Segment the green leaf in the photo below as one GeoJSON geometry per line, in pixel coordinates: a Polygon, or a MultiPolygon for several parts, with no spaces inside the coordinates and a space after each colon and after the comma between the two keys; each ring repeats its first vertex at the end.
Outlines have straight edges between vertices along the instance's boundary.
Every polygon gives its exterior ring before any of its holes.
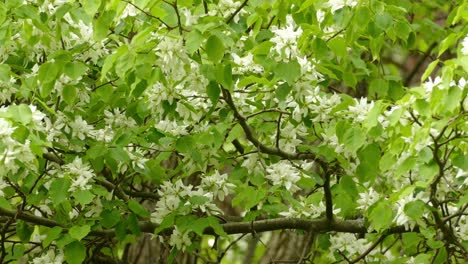
{"type": "Polygon", "coordinates": [[[365,131],[361,128],[357,127],[350,127],[345,133],[343,137],[343,142],[342,142],[350,151],[354,152],[356,151],[365,143],[366,139],[366,135],[365,131]]]}
{"type": "Polygon", "coordinates": [[[162,231],[174,225],[175,219],[175,213],[170,213],[169,215],[165,216],[163,220],[159,226],[155,229],[154,234],[157,235],[162,231]]]}
{"type": "Polygon", "coordinates": [[[40,94],[42,98],[45,98],[49,96],[54,86],[55,81],[59,73],[59,68],[57,64],[55,63],[47,62],[43,64],[39,67],[38,74],[38,80],[42,85],[41,84],[40,94]]]}
{"type": "Polygon", "coordinates": [[[34,227],[29,225],[28,223],[22,220],[17,220],[16,225],[16,233],[20,240],[24,243],[26,243],[30,241],[30,238],[34,230],[34,227]]]}
{"type": "Polygon", "coordinates": [[[69,189],[71,185],[71,184],[70,180],[63,178],[58,178],[54,180],[50,186],[49,191],[49,196],[53,203],[55,207],[56,206],[65,201],[68,200],[69,196],[69,189]]]}
{"type": "Polygon", "coordinates": [[[202,34],[197,30],[193,30],[187,34],[186,37],[186,44],[185,46],[187,50],[190,55],[192,54],[199,49],[204,40],[204,38],[202,34]]]}
{"type": "Polygon", "coordinates": [[[65,64],[64,69],[64,73],[70,77],[71,79],[76,80],[80,78],[80,77],[84,75],[88,68],[84,63],[80,62],[69,62],[65,64]]]}
{"type": "Polygon", "coordinates": [[[88,225],[84,225],[82,226],[74,226],[69,229],[69,233],[71,237],[79,241],[85,237],[87,236],[90,231],[90,226],[88,225]]]}
{"type": "Polygon", "coordinates": [[[429,64],[424,72],[421,77],[421,83],[425,81],[430,75],[433,71],[439,62],[439,59],[437,59],[429,64]]]}
{"type": "Polygon", "coordinates": [[[108,149],[108,147],[103,144],[95,143],[97,144],[92,145],[87,151],[87,155],[90,159],[94,159],[98,157],[102,156],[107,153],[108,149]]]}
{"type": "Polygon", "coordinates": [[[65,260],[66,260],[68,264],[82,264],[86,257],[86,249],[84,245],[78,241],[73,241],[73,242],[65,246],[64,251],[65,260]]]}
{"type": "Polygon", "coordinates": [[[0,64],[0,81],[7,82],[10,80],[10,69],[11,69],[9,65],[5,64],[0,64]]]}
{"type": "Polygon", "coordinates": [[[392,222],[393,216],[392,206],[389,201],[384,200],[380,200],[369,209],[369,219],[373,228],[377,231],[379,232],[383,231],[387,229],[391,226],[392,222]]]}
{"type": "Polygon", "coordinates": [[[21,105],[13,105],[8,108],[8,112],[11,116],[12,119],[17,121],[25,125],[29,124],[31,122],[32,118],[32,112],[29,106],[24,104],[19,104],[21,105]]]}
{"type": "Polygon", "coordinates": [[[191,151],[195,144],[195,143],[192,137],[190,136],[183,136],[176,141],[176,147],[175,145],[176,150],[183,153],[187,153],[191,151]]]}
{"type": "Polygon", "coordinates": [[[416,163],[416,158],[412,157],[409,157],[398,166],[395,172],[395,176],[398,177],[409,171],[414,168],[414,167],[416,163]]]}
{"type": "Polygon", "coordinates": [[[222,40],[215,35],[211,35],[208,39],[205,46],[205,50],[208,57],[212,62],[217,63],[224,57],[225,48],[223,43],[222,40]]]}
{"type": "Polygon", "coordinates": [[[13,208],[10,203],[10,202],[7,201],[4,197],[0,196],[0,208],[6,209],[9,210],[13,210],[13,208]]]}
{"type": "Polygon", "coordinates": [[[44,247],[48,247],[51,243],[57,240],[61,235],[63,229],[60,227],[56,226],[54,227],[49,229],[46,233],[46,237],[43,241],[42,243],[44,247]]]}
{"type": "Polygon", "coordinates": [[[219,222],[219,219],[215,217],[211,216],[207,217],[208,222],[210,227],[212,227],[216,234],[223,237],[227,237],[227,233],[224,230],[219,222]]]}
{"type": "Polygon", "coordinates": [[[65,102],[69,105],[73,105],[75,101],[77,94],[76,87],[73,85],[65,85],[63,88],[62,95],[65,102]]]}
{"type": "Polygon", "coordinates": [[[385,30],[391,26],[392,22],[392,16],[389,14],[385,12],[377,14],[376,13],[375,18],[376,24],[380,29],[385,30]]]}
{"type": "Polygon", "coordinates": [[[448,112],[451,112],[456,109],[460,102],[461,101],[462,91],[459,87],[451,86],[449,89],[445,104],[444,110],[448,112]]]}
{"type": "Polygon", "coordinates": [[[421,219],[424,214],[426,210],[426,205],[423,201],[419,200],[415,200],[417,201],[412,201],[406,204],[405,203],[404,211],[406,215],[415,220],[421,219]]]}
{"type": "Polygon", "coordinates": [[[285,100],[292,89],[292,88],[288,83],[284,83],[280,85],[279,85],[277,89],[276,90],[276,96],[280,102],[286,101],[285,100]]]}
{"type": "Polygon", "coordinates": [[[98,18],[93,20],[93,28],[94,40],[98,42],[102,40],[106,37],[109,32],[110,25],[112,22],[115,16],[115,12],[112,10],[107,10],[100,14],[98,18]]]}
{"type": "Polygon", "coordinates": [[[276,66],[274,70],[275,74],[276,77],[280,79],[284,80],[289,83],[287,84],[293,85],[295,81],[301,74],[301,67],[298,62],[294,60],[295,61],[287,62],[279,62],[276,66]]]}
{"type": "Polygon", "coordinates": [[[88,15],[92,17],[93,16],[95,15],[101,4],[101,0],[82,0],[81,3],[83,6],[83,8],[88,15]]]}
{"type": "Polygon", "coordinates": [[[233,86],[232,75],[232,69],[230,64],[222,64],[217,66],[215,72],[216,80],[225,88],[231,91],[233,86]]]}
{"type": "Polygon", "coordinates": [[[130,160],[130,158],[128,154],[123,148],[119,147],[114,147],[109,150],[110,157],[112,157],[115,161],[120,162],[129,162],[130,160]]]}
{"type": "Polygon", "coordinates": [[[347,56],[347,47],[346,42],[343,38],[339,37],[335,37],[328,42],[328,45],[333,52],[338,56],[343,58],[347,56]]]}
{"type": "Polygon", "coordinates": [[[91,191],[87,190],[78,190],[74,192],[73,195],[78,203],[84,206],[90,203],[94,200],[95,196],[91,191]]]}
{"type": "Polygon", "coordinates": [[[373,80],[372,80],[369,86],[369,96],[377,98],[386,96],[388,89],[389,86],[388,81],[385,80],[380,78],[378,78],[373,80]]]}
{"type": "Polygon", "coordinates": [[[358,151],[358,155],[360,163],[357,168],[356,171],[357,176],[361,183],[369,182],[373,183],[379,172],[380,154],[380,149],[378,144],[373,143],[358,151]]]}
{"type": "Polygon", "coordinates": [[[105,210],[101,212],[100,219],[101,220],[100,222],[104,228],[111,228],[115,226],[121,219],[121,215],[119,211],[115,209],[113,210],[105,210]]]}
{"type": "Polygon", "coordinates": [[[438,57],[439,57],[450,47],[458,40],[459,36],[459,34],[457,33],[451,33],[451,34],[446,37],[446,38],[442,40],[438,46],[439,51],[438,53],[438,57]]]}
{"type": "Polygon", "coordinates": [[[239,206],[245,209],[249,209],[256,205],[266,197],[266,193],[264,189],[258,189],[251,186],[247,186],[238,191],[237,194],[232,201],[232,205],[235,206],[239,206]]]}
{"type": "Polygon", "coordinates": [[[146,218],[150,217],[150,213],[148,212],[146,208],[145,208],[139,203],[135,200],[134,199],[130,199],[128,203],[128,206],[130,210],[139,216],[146,218]]]}

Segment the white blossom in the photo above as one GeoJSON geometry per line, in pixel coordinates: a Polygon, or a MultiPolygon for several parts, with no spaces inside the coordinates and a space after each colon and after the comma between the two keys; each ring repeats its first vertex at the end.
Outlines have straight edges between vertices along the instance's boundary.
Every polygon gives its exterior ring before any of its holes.
{"type": "Polygon", "coordinates": [[[71,128],[73,137],[77,137],[78,139],[83,140],[89,135],[92,135],[93,131],[93,126],[89,125],[86,120],[83,120],[82,116],[77,116],[73,121],[69,123],[69,127],[71,128]]]}
{"type": "Polygon", "coordinates": [[[427,78],[429,79],[424,83],[423,82],[422,87],[429,93],[431,93],[434,87],[436,87],[443,82],[440,76],[437,76],[433,81],[431,77],[427,78]]]}
{"type": "Polygon", "coordinates": [[[461,53],[464,55],[468,55],[468,34],[463,40],[461,44],[462,46],[461,53]]]}
{"type": "Polygon", "coordinates": [[[5,119],[0,117],[0,138],[10,138],[12,133],[13,133],[16,128],[17,127],[13,127],[9,121],[5,119]]]}
{"type": "Polygon", "coordinates": [[[380,195],[371,187],[369,187],[365,192],[359,193],[360,198],[357,201],[358,205],[357,209],[366,210],[373,204],[379,200],[380,199],[380,195]]]}
{"type": "Polygon", "coordinates": [[[202,178],[201,187],[203,190],[208,192],[213,193],[214,196],[217,196],[220,201],[223,201],[226,195],[227,196],[228,195],[230,190],[232,190],[235,186],[234,184],[227,182],[228,175],[226,174],[220,174],[218,170],[215,170],[214,174],[213,174],[209,176],[205,176],[202,178]]]}
{"type": "Polygon", "coordinates": [[[341,252],[346,253],[347,256],[351,256],[362,253],[370,247],[371,243],[364,238],[358,240],[355,235],[350,233],[337,233],[330,237],[330,244],[331,242],[329,257],[332,259],[334,259],[333,253],[337,250],[341,252]]]}
{"type": "Polygon", "coordinates": [[[424,192],[420,192],[415,196],[412,195],[414,194],[409,194],[409,195],[401,199],[395,203],[395,207],[397,208],[397,213],[394,219],[396,225],[403,225],[407,228],[413,229],[416,224],[416,222],[412,219],[411,219],[405,214],[404,209],[406,205],[407,204],[414,201],[420,200],[426,203],[429,201],[424,192]]]}
{"type": "Polygon", "coordinates": [[[89,181],[94,177],[94,173],[88,164],[83,163],[81,157],[76,157],[73,162],[62,166],[64,173],[70,175],[72,180],[72,184],[70,188],[71,192],[75,190],[88,190],[92,187],[89,185],[89,181]]]}
{"type": "Polygon", "coordinates": [[[295,192],[300,189],[295,183],[301,178],[299,172],[287,161],[282,160],[282,161],[269,165],[266,169],[267,174],[266,178],[273,182],[271,183],[274,185],[284,186],[288,190],[294,193],[295,192]]]}
{"type": "Polygon", "coordinates": [[[299,51],[297,47],[297,42],[299,38],[302,34],[303,30],[299,27],[295,29],[296,26],[293,19],[291,15],[286,16],[287,23],[285,28],[272,27],[271,31],[276,35],[269,40],[275,44],[274,48],[281,57],[275,56],[275,58],[281,58],[289,60],[292,56],[294,58],[299,55],[299,51]]]}
{"type": "Polygon", "coordinates": [[[180,232],[178,228],[176,227],[175,227],[170,237],[169,242],[170,245],[175,247],[180,250],[184,250],[189,246],[191,245],[191,239],[189,235],[189,231],[180,232]]]}
{"type": "Polygon", "coordinates": [[[30,263],[33,264],[60,264],[64,263],[64,256],[62,252],[58,252],[58,254],[55,250],[51,249],[50,249],[43,255],[39,257],[34,258],[30,263]]]}
{"type": "Polygon", "coordinates": [[[234,58],[234,63],[238,65],[238,67],[233,68],[233,73],[240,74],[242,74],[248,72],[259,73],[263,72],[263,67],[257,64],[253,61],[253,54],[249,52],[246,56],[242,57],[234,53],[230,55],[234,58]]]}
{"type": "Polygon", "coordinates": [[[357,5],[357,0],[330,0],[324,5],[329,8],[330,8],[331,12],[334,13],[338,10],[346,6],[353,7],[357,5]]]}
{"type": "Polygon", "coordinates": [[[125,113],[118,108],[114,109],[110,111],[108,110],[104,110],[104,114],[105,118],[104,119],[106,124],[115,128],[133,128],[136,124],[136,122],[131,118],[126,116],[125,113]]]}
{"type": "Polygon", "coordinates": [[[358,99],[354,99],[355,101],[355,105],[353,106],[349,106],[348,109],[348,114],[347,112],[348,117],[352,119],[357,122],[361,122],[365,120],[366,119],[368,114],[372,109],[374,106],[374,102],[372,101],[369,103],[367,103],[367,99],[366,98],[365,98],[358,99]]]}
{"type": "Polygon", "coordinates": [[[163,120],[159,120],[155,126],[156,129],[169,133],[175,136],[186,135],[187,133],[186,129],[187,125],[180,125],[175,121],[163,120]]]}

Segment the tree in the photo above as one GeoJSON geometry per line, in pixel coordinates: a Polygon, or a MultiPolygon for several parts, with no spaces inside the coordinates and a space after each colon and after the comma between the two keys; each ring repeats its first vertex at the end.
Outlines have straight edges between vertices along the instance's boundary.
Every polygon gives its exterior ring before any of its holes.
{"type": "Polygon", "coordinates": [[[468,5],[465,1],[295,0],[166,0],[160,1],[138,0],[7,0],[0,3],[0,220],[0,263],[125,263],[139,254],[134,245],[145,236],[162,262],[195,263],[287,263],[460,263],[468,260],[468,232],[467,209],[468,165],[467,122],[468,100],[468,5]]]}

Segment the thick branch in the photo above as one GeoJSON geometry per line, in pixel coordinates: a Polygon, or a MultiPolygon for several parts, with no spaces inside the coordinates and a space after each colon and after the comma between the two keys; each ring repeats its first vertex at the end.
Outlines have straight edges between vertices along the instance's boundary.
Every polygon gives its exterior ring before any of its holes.
{"type": "MultiPolygon", "coordinates": [[[[262,232],[289,229],[303,230],[318,233],[334,231],[335,232],[358,233],[362,234],[369,233],[362,219],[352,220],[336,220],[331,223],[325,218],[315,219],[280,218],[260,220],[250,222],[229,222],[220,224],[227,234],[241,234],[255,232],[262,232]]],[[[5,216],[13,218],[20,219],[33,224],[51,227],[58,226],[66,228],[63,224],[53,220],[33,215],[28,213],[5,209],[0,207],[0,216],[5,216]]],[[[140,231],[152,234],[159,225],[146,221],[139,222],[140,231]]],[[[90,235],[99,236],[115,236],[115,230],[111,229],[103,229],[90,231],[90,235]]],[[[420,230],[417,227],[412,230],[408,230],[403,226],[397,226],[387,230],[386,234],[410,232],[417,232],[420,230]]],[[[216,234],[212,228],[207,228],[203,233],[213,235],[216,234]]]]}
{"type": "Polygon", "coordinates": [[[29,213],[27,213],[19,211],[4,209],[5,208],[0,207],[0,215],[22,220],[39,225],[43,226],[52,227],[58,226],[62,227],[64,226],[60,223],[56,221],[42,217],[36,216],[29,213]]]}

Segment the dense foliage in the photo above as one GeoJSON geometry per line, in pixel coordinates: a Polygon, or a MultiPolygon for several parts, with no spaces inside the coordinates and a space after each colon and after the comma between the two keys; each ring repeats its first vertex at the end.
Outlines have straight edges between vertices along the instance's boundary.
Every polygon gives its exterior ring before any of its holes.
{"type": "Polygon", "coordinates": [[[129,246],[147,232],[169,249],[168,263],[185,254],[196,256],[198,263],[218,262],[241,263],[249,248],[245,246],[245,236],[257,237],[261,242],[254,250],[253,261],[259,261],[269,242],[268,231],[293,229],[310,240],[307,249],[288,261],[312,263],[461,263],[468,260],[468,196],[465,190],[468,186],[468,98],[468,5],[465,1],[354,0],[162,0],[4,0],[0,4],[0,263],[99,263],[124,260],[129,246]]]}

